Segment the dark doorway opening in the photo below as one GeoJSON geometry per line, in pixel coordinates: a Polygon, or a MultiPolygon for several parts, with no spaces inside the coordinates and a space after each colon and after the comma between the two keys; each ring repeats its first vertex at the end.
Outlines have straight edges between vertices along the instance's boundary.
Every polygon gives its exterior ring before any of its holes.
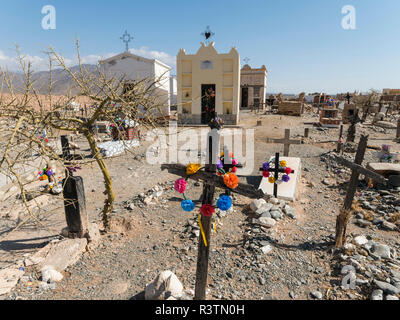
{"type": "Polygon", "coordinates": [[[242,90],[242,97],[241,108],[248,108],[248,89],[247,87],[243,87],[242,90]]]}
{"type": "Polygon", "coordinates": [[[215,84],[202,84],[201,87],[201,93],[202,97],[201,102],[201,123],[204,124],[208,124],[212,118],[215,118],[215,84]]]}

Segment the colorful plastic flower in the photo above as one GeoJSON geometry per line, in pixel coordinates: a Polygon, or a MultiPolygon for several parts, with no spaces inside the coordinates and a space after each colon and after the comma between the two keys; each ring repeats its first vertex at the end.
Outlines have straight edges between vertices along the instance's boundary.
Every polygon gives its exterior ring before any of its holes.
{"type": "Polygon", "coordinates": [[[283,161],[280,161],[280,165],[283,167],[286,167],[287,166],[287,162],[285,160],[281,160],[283,161]]]}
{"type": "Polygon", "coordinates": [[[189,212],[193,211],[195,207],[194,203],[192,202],[194,201],[187,199],[189,200],[184,200],[181,202],[181,206],[184,211],[189,212]]]}
{"type": "Polygon", "coordinates": [[[224,175],[223,179],[226,186],[231,189],[235,189],[238,185],[239,181],[237,176],[233,173],[228,173],[224,175]]]}
{"type": "Polygon", "coordinates": [[[200,209],[201,214],[204,216],[212,216],[215,211],[215,209],[212,205],[208,204],[203,204],[200,209]]]}
{"type": "Polygon", "coordinates": [[[268,171],[263,171],[262,173],[263,177],[268,178],[270,176],[270,172],[268,171]]]}
{"type": "Polygon", "coordinates": [[[292,169],[290,167],[286,167],[285,170],[285,172],[288,176],[288,174],[292,173],[292,169]]]}
{"type": "Polygon", "coordinates": [[[275,178],[272,176],[271,175],[268,179],[268,180],[270,183],[274,183],[275,182],[275,178]]]}
{"type": "Polygon", "coordinates": [[[232,205],[232,201],[230,197],[226,195],[221,195],[217,202],[217,206],[220,210],[225,211],[229,210],[230,209],[232,205]]]}
{"type": "Polygon", "coordinates": [[[282,177],[282,181],[287,182],[291,179],[290,178],[288,175],[284,174],[282,177]]]}
{"type": "Polygon", "coordinates": [[[237,172],[237,168],[235,167],[233,167],[232,170],[233,173],[236,173],[237,172]]]}
{"type": "Polygon", "coordinates": [[[181,178],[179,179],[177,179],[174,184],[174,188],[177,192],[181,193],[185,193],[184,192],[186,188],[187,183],[185,179],[181,178]]]}
{"type": "Polygon", "coordinates": [[[194,174],[200,169],[201,165],[199,164],[189,164],[186,168],[186,174],[188,175],[192,175],[194,174]]]}
{"type": "Polygon", "coordinates": [[[264,162],[266,163],[263,163],[262,167],[263,171],[269,171],[267,170],[271,167],[270,166],[269,162],[264,162]]]}
{"type": "Polygon", "coordinates": [[[222,159],[219,159],[217,165],[217,169],[222,169],[223,168],[223,164],[221,160],[222,159]]]}

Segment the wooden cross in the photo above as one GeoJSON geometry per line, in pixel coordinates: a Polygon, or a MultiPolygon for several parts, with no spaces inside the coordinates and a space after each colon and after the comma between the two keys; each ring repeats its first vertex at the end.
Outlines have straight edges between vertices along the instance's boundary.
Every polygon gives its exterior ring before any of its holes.
{"type": "Polygon", "coordinates": [[[400,143],[400,119],[399,117],[397,124],[396,138],[400,143]]]}
{"type": "Polygon", "coordinates": [[[385,184],[387,183],[387,179],[380,175],[361,166],[364,157],[368,140],[368,136],[362,135],[359,143],[354,163],[351,162],[343,158],[339,157],[336,158],[337,162],[338,162],[352,170],[352,172],[345,199],[343,207],[340,212],[337,218],[336,223],[336,228],[335,247],[341,247],[344,245],[346,238],[346,231],[347,225],[351,215],[351,207],[358,183],[358,179],[360,174],[362,174],[367,177],[371,178],[375,181],[385,184]]]}
{"type": "Polygon", "coordinates": [[[291,144],[301,144],[301,140],[290,140],[290,129],[285,129],[285,137],[282,139],[267,139],[267,142],[280,144],[284,144],[284,156],[287,157],[289,156],[289,149],[291,144]]]}
{"type": "MultiPolygon", "coordinates": [[[[189,176],[189,178],[197,181],[203,181],[202,204],[213,204],[215,189],[217,187],[224,189],[228,188],[224,184],[222,177],[216,175],[216,164],[218,159],[220,134],[212,135],[209,133],[207,137],[207,156],[208,162],[204,171],[199,171],[193,175],[189,176]],[[215,142],[213,145],[213,139],[216,139],[215,142]]],[[[211,222],[213,217],[201,216],[201,221],[207,244],[206,247],[201,232],[199,238],[198,254],[196,274],[195,293],[195,300],[206,300],[206,291],[208,271],[208,262],[210,246],[211,222]]],[[[231,192],[243,195],[252,198],[260,198],[264,197],[262,190],[257,189],[252,185],[241,183],[239,182],[237,188],[228,190],[231,192]]],[[[162,170],[168,170],[168,172],[186,178],[186,166],[179,164],[164,164],[160,166],[162,170]]],[[[224,156],[226,151],[229,156],[229,152],[225,149],[224,156]]],[[[223,164],[229,165],[227,162],[223,164]]]]}

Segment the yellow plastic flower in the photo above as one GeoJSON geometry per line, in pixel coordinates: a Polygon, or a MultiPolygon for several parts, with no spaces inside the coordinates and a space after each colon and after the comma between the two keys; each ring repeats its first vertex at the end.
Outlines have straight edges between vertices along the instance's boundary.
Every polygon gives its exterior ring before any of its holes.
{"type": "Polygon", "coordinates": [[[274,183],[275,182],[275,178],[272,176],[271,175],[268,179],[268,180],[270,183],[274,183]]]}
{"type": "Polygon", "coordinates": [[[286,167],[287,166],[287,162],[285,160],[281,160],[283,161],[280,161],[280,165],[283,167],[286,167]]]}
{"type": "Polygon", "coordinates": [[[201,165],[199,164],[189,164],[186,168],[186,174],[188,175],[192,175],[194,174],[200,169],[201,165]]]}

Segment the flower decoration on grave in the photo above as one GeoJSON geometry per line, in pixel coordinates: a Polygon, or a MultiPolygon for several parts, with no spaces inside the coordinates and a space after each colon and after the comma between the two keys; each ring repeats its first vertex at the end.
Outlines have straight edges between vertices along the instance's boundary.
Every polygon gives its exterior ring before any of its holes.
{"type": "Polygon", "coordinates": [[[195,207],[195,205],[192,200],[188,199],[181,201],[181,206],[184,211],[189,212],[193,211],[195,207]]]}
{"type": "Polygon", "coordinates": [[[38,174],[38,178],[40,181],[49,180],[49,176],[50,178],[53,174],[54,173],[52,169],[49,169],[46,165],[46,167],[41,170],[43,171],[39,171],[38,174]]]}
{"type": "Polygon", "coordinates": [[[189,164],[186,168],[186,174],[188,175],[192,175],[199,171],[199,170],[201,167],[201,165],[199,164],[189,164]]]}
{"type": "MultiPolygon", "coordinates": [[[[228,211],[232,206],[232,200],[229,194],[229,190],[227,190],[226,194],[221,195],[218,200],[215,206],[211,204],[204,204],[200,207],[198,217],[199,225],[204,244],[207,246],[207,242],[201,220],[201,217],[212,217],[215,212],[216,208],[222,211],[228,211]]],[[[174,183],[174,189],[178,192],[183,195],[184,200],[181,201],[181,208],[186,212],[192,212],[195,208],[195,203],[190,199],[186,199],[185,192],[188,186],[187,181],[190,175],[197,173],[201,168],[200,164],[192,164],[187,165],[186,170],[187,177],[177,179],[174,183]]],[[[223,175],[224,183],[228,188],[233,189],[238,186],[238,177],[232,172],[225,172],[224,168],[223,157],[222,153],[217,166],[218,170],[220,170],[223,175]]],[[[233,159],[232,164],[227,170],[232,170],[238,163],[237,159],[233,159]]],[[[216,229],[216,223],[214,220],[214,232],[216,229]]],[[[233,158],[233,154],[230,154],[231,158],[233,158]]]]}
{"type": "Polygon", "coordinates": [[[381,147],[381,151],[380,160],[382,161],[386,161],[390,162],[392,160],[393,156],[390,152],[390,145],[384,144],[381,147]]]}
{"type": "Polygon", "coordinates": [[[204,216],[212,216],[215,211],[215,209],[213,205],[209,204],[203,204],[200,208],[200,213],[204,216]]]}
{"type": "Polygon", "coordinates": [[[221,176],[225,175],[227,172],[231,172],[236,173],[237,171],[237,166],[239,163],[237,159],[235,159],[233,153],[229,153],[229,156],[231,160],[231,164],[225,164],[224,159],[224,153],[222,152],[217,164],[217,174],[221,176]]]}
{"type": "Polygon", "coordinates": [[[228,187],[228,188],[233,189],[237,188],[239,181],[237,175],[233,173],[226,173],[223,177],[224,184],[228,187]]]}
{"type": "Polygon", "coordinates": [[[187,184],[186,180],[182,178],[181,178],[177,180],[176,180],[174,184],[174,189],[178,192],[182,194],[185,192],[187,184]]]}
{"type": "Polygon", "coordinates": [[[275,159],[273,159],[269,162],[264,162],[261,168],[263,177],[268,178],[268,182],[273,183],[275,183],[279,181],[287,182],[290,180],[290,176],[288,176],[294,172],[291,168],[287,166],[287,161],[283,160],[282,159],[279,163],[279,168],[277,168],[279,173],[278,175],[278,179],[275,178],[274,174],[276,170],[277,169],[273,167],[275,162],[275,159]]]}
{"type": "Polygon", "coordinates": [[[221,195],[217,202],[217,206],[220,210],[225,211],[229,210],[232,206],[232,202],[231,198],[227,195],[221,195]]]}
{"type": "Polygon", "coordinates": [[[47,144],[49,141],[47,138],[47,133],[43,133],[42,135],[38,137],[38,140],[43,141],[45,141],[47,144]]]}

